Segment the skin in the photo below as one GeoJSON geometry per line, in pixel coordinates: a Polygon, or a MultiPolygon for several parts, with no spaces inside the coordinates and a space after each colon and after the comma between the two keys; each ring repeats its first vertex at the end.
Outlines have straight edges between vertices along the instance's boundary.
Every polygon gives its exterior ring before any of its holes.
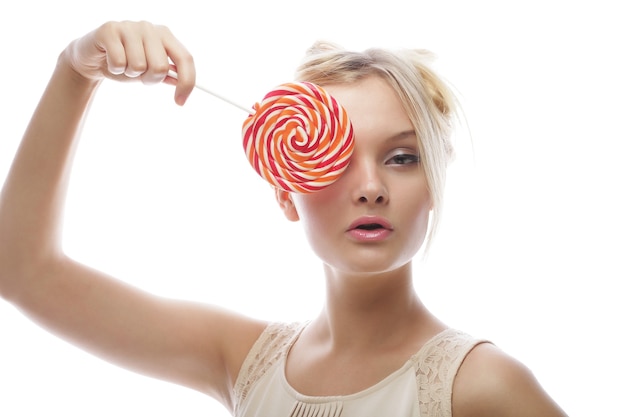
{"type": "MultiPolygon", "coordinates": [[[[70,44],[60,55],[57,66],[26,131],[0,195],[0,295],[50,331],[107,360],[140,373],[180,384],[210,395],[232,410],[232,387],[247,352],[267,324],[214,306],[172,300],[152,296],[67,257],[60,245],[62,211],[73,154],[78,142],[81,122],[102,79],[109,78],[121,81],[164,82],[175,86],[175,101],[182,106],[196,83],[192,56],[166,28],[145,22],[110,22],[70,44]],[[176,69],[178,80],[166,77],[168,69],[176,69]]],[[[421,165],[416,160],[416,138],[393,90],[378,78],[368,78],[356,84],[326,87],[349,111],[357,135],[353,161],[340,180],[320,193],[300,197],[277,191],[276,198],[288,219],[302,222],[312,247],[324,264],[328,297],[318,317],[304,331],[287,358],[287,379],[300,392],[313,395],[348,394],[367,388],[398,368],[433,335],[446,328],[422,304],[412,286],[411,259],[423,244],[431,203],[421,165]],[[346,231],[352,222],[365,214],[385,217],[393,227],[383,240],[363,242],[346,231]]],[[[454,416],[565,416],[545,393],[527,368],[492,345],[482,343],[470,353],[460,370],[454,386],[453,407],[454,416]]]]}

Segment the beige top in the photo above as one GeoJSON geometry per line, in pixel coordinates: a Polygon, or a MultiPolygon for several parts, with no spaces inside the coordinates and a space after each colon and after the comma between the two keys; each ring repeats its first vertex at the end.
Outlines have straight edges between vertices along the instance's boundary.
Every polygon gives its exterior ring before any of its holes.
{"type": "Polygon", "coordinates": [[[444,330],[430,340],[400,368],[373,386],[354,394],[339,396],[309,396],[301,394],[291,387],[285,377],[285,359],[290,348],[304,327],[303,323],[275,323],[268,326],[255,343],[244,361],[235,385],[235,417],[242,417],[378,417],[382,416],[451,417],[452,386],[456,374],[463,360],[473,347],[484,342],[457,330],[451,329],[444,330]]]}

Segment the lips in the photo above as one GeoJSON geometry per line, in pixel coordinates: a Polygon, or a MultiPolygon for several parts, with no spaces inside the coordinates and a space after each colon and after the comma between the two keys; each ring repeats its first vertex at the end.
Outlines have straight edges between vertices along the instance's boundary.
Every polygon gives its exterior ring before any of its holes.
{"type": "Polygon", "coordinates": [[[381,217],[375,216],[365,216],[358,219],[351,224],[350,225],[347,231],[348,236],[356,241],[363,242],[376,242],[384,240],[392,233],[393,229],[389,221],[381,217]]]}
{"type": "Polygon", "coordinates": [[[379,229],[394,230],[389,221],[384,218],[377,216],[363,216],[351,223],[347,231],[355,230],[355,229],[368,231],[379,229]]]}

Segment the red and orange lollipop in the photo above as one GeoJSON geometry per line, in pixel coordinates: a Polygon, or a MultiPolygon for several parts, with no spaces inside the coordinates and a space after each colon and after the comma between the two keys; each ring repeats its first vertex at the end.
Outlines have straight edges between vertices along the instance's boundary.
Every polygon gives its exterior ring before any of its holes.
{"type": "Polygon", "coordinates": [[[354,135],[352,126],[345,110],[337,101],[319,86],[305,81],[280,85],[268,93],[260,103],[255,104],[254,113],[249,115],[243,123],[243,146],[250,163],[260,176],[276,187],[290,192],[307,193],[319,190],[335,182],[348,165],[354,144],[354,135]]]}

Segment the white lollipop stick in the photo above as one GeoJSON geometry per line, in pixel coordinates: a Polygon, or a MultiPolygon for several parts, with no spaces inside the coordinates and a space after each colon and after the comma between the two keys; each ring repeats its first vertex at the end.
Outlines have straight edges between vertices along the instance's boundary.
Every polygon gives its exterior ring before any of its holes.
{"type": "MultiPolygon", "coordinates": [[[[203,86],[196,84],[195,87],[196,88],[209,94],[242,110],[249,114],[253,114],[254,113],[251,108],[241,105],[203,86]]],[[[168,70],[168,74],[171,78],[178,79],[177,73],[172,70],[168,70]]]]}

